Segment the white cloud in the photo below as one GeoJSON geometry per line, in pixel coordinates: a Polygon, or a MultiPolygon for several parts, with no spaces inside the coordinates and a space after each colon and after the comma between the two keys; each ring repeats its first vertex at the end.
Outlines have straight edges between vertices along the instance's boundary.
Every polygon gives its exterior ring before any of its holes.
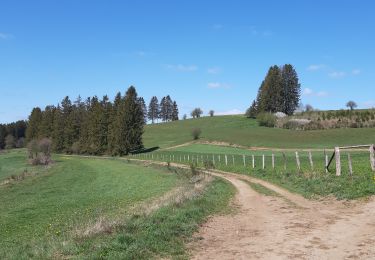
{"type": "Polygon", "coordinates": [[[221,24],[214,24],[213,27],[213,29],[217,30],[221,30],[223,27],[223,25],[221,24]]]}
{"type": "Polygon", "coordinates": [[[335,71],[331,72],[327,75],[332,78],[337,78],[335,79],[339,78],[343,78],[342,77],[346,76],[346,73],[342,71],[335,71]]]}
{"type": "Polygon", "coordinates": [[[221,72],[221,69],[217,67],[211,67],[213,68],[208,68],[207,71],[209,74],[217,74],[221,72]]]}
{"type": "Polygon", "coordinates": [[[305,88],[303,91],[303,95],[310,95],[314,92],[309,88],[305,88]]]}
{"type": "Polygon", "coordinates": [[[244,111],[242,111],[238,109],[231,109],[231,110],[219,112],[215,112],[215,115],[231,115],[244,114],[244,111]]]}
{"type": "Polygon", "coordinates": [[[309,71],[315,71],[323,69],[327,66],[323,64],[313,64],[311,65],[306,69],[309,71]]]}
{"type": "Polygon", "coordinates": [[[226,83],[215,82],[211,82],[207,84],[208,88],[213,89],[214,89],[222,88],[227,89],[232,87],[230,85],[226,83]]]}
{"type": "Polygon", "coordinates": [[[11,34],[1,33],[0,31],[0,39],[1,39],[5,40],[10,38],[13,36],[11,34]]]}
{"type": "Polygon", "coordinates": [[[168,69],[177,71],[186,72],[190,72],[198,70],[198,67],[195,65],[185,65],[179,64],[175,65],[169,64],[167,66],[168,69]]]}
{"type": "Polygon", "coordinates": [[[328,95],[329,94],[325,91],[320,91],[316,92],[309,88],[305,88],[302,93],[302,95],[306,96],[317,97],[324,97],[328,95]]]}
{"type": "Polygon", "coordinates": [[[371,100],[373,101],[366,101],[362,103],[363,107],[368,108],[375,108],[375,100],[371,100]]]}
{"type": "Polygon", "coordinates": [[[354,69],[353,71],[352,69],[352,74],[355,75],[359,75],[361,72],[361,70],[359,69],[354,69]]]}

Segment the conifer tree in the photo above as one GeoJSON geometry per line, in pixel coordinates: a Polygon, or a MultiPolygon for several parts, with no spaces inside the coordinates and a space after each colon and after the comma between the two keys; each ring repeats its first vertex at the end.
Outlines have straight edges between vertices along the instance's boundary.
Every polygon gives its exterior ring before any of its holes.
{"type": "Polygon", "coordinates": [[[46,106],[44,110],[43,112],[42,110],[42,120],[40,126],[40,136],[49,138],[52,137],[53,129],[54,112],[55,108],[54,106],[46,106]]]}
{"type": "Polygon", "coordinates": [[[259,90],[257,104],[258,104],[259,112],[264,112],[262,111],[271,112],[277,112],[282,111],[283,105],[283,98],[282,81],[281,72],[279,67],[275,65],[270,68],[265,79],[262,84],[259,90]]]}
{"type": "Polygon", "coordinates": [[[159,118],[159,105],[158,100],[156,96],[153,96],[150,101],[148,109],[148,119],[151,120],[152,123],[159,118]]]}
{"type": "Polygon", "coordinates": [[[143,98],[144,97],[140,97],[139,96],[138,101],[141,107],[143,112],[144,121],[146,124],[148,115],[147,111],[147,107],[143,98]]]}
{"type": "Polygon", "coordinates": [[[173,101],[172,110],[172,116],[171,120],[174,121],[175,121],[179,120],[178,113],[179,113],[178,111],[178,107],[176,101],[173,101]]]}
{"type": "Polygon", "coordinates": [[[64,149],[64,123],[65,125],[63,113],[59,104],[54,111],[54,117],[53,121],[54,123],[52,139],[53,141],[53,150],[56,152],[62,152],[64,149]]]}
{"type": "Polygon", "coordinates": [[[113,104],[109,113],[108,137],[107,139],[108,141],[108,152],[115,155],[116,138],[117,132],[117,119],[119,111],[118,111],[120,106],[123,101],[122,97],[120,92],[118,92],[115,97],[113,104]]]}
{"type": "Polygon", "coordinates": [[[281,111],[288,115],[292,115],[293,113],[297,108],[300,101],[300,95],[301,89],[298,78],[297,73],[291,64],[286,64],[281,68],[282,82],[282,92],[283,106],[281,111]]]}
{"type": "Polygon", "coordinates": [[[142,137],[144,124],[142,107],[139,104],[136,90],[132,85],[127,91],[125,96],[124,101],[121,105],[118,111],[117,122],[117,128],[115,154],[120,155],[125,155],[132,151],[137,150],[143,148],[142,137]]]}
{"type": "Polygon", "coordinates": [[[246,116],[250,118],[256,118],[257,114],[257,104],[255,100],[251,103],[253,104],[249,107],[251,108],[248,108],[246,112],[246,116]]]}
{"type": "Polygon", "coordinates": [[[35,108],[34,107],[29,118],[28,126],[26,132],[26,138],[27,142],[28,142],[34,139],[38,139],[40,136],[39,129],[42,119],[42,113],[40,108],[38,107],[35,108]]]}
{"type": "Polygon", "coordinates": [[[0,125],[0,149],[4,149],[5,147],[5,138],[7,134],[6,132],[6,128],[5,125],[1,124],[0,125]]]}
{"type": "Polygon", "coordinates": [[[160,110],[159,117],[163,122],[167,121],[168,116],[168,112],[167,103],[166,97],[164,97],[161,99],[160,106],[160,110]]]}

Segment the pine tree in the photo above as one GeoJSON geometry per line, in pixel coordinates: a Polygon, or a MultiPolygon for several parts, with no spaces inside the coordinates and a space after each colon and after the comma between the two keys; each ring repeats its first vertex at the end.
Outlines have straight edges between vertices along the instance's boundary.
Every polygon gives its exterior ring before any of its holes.
{"type": "Polygon", "coordinates": [[[168,115],[168,111],[166,97],[164,97],[161,99],[160,106],[160,110],[159,117],[163,122],[167,121],[168,115]]]}
{"type": "Polygon", "coordinates": [[[118,92],[115,97],[113,104],[109,113],[109,118],[108,135],[108,139],[107,137],[108,143],[108,152],[111,154],[115,155],[116,140],[117,130],[117,119],[119,111],[118,111],[120,106],[123,101],[120,92],[118,92]]]}
{"type": "Polygon", "coordinates": [[[282,111],[283,105],[283,96],[282,81],[281,72],[279,67],[275,65],[269,69],[268,73],[259,90],[257,100],[258,108],[258,112],[275,112],[282,111]]]}
{"type": "Polygon", "coordinates": [[[172,110],[172,116],[171,120],[174,121],[175,121],[179,120],[178,113],[179,115],[178,107],[176,101],[173,101],[172,110]]]}
{"type": "Polygon", "coordinates": [[[42,121],[42,113],[40,108],[38,107],[35,108],[34,107],[29,118],[28,126],[26,132],[26,136],[27,142],[28,142],[34,139],[38,139],[40,137],[39,128],[42,121]]]}
{"type": "Polygon", "coordinates": [[[166,101],[166,121],[172,121],[173,119],[173,102],[170,96],[168,95],[167,94],[166,101]]]}
{"type": "Polygon", "coordinates": [[[283,106],[281,111],[288,115],[292,115],[295,110],[296,110],[300,101],[300,97],[301,89],[298,78],[297,73],[291,64],[286,64],[281,68],[282,82],[282,90],[283,106]]]}
{"type": "Polygon", "coordinates": [[[258,114],[257,111],[257,104],[255,100],[251,103],[253,104],[249,107],[251,108],[248,108],[246,112],[246,116],[249,118],[256,118],[257,114],[258,114]]]}
{"type": "Polygon", "coordinates": [[[54,111],[54,117],[53,122],[54,122],[52,138],[53,142],[53,150],[56,152],[62,152],[64,149],[64,123],[65,125],[63,113],[59,104],[54,111]]]}
{"type": "Polygon", "coordinates": [[[153,96],[150,101],[148,109],[148,119],[152,121],[152,123],[159,118],[159,105],[158,100],[156,96],[153,96]]]}
{"type": "Polygon", "coordinates": [[[144,124],[142,107],[139,104],[135,88],[132,85],[127,91],[123,102],[118,110],[117,125],[116,143],[115,154],[120,155],[125,155],[132,151],[137,150],[143,148],[142,137],[144,124]]]}
{"type": "Polygon", "coordinates": [[[146,124],[148,115],[147,108],[147,107],[143,98],[144,97],[140,97],[139,96],[138,101],[141,107],[143,112],[144,121],[146,124]]]}
{"type": "Polygon", "coordinates": [[[4,149],[5,147],[5,138],[7,134],[6,132],[6,128],[5,125],[1,124],[0,125],[0,149],[4,149]]]}
{"type": "Polygon", "coordinates": [[[45,110],[42,113],[42,120],[40,126],[40,135],[42,138],[44,137],[48,138],[52,137],[53,129],[54,112],[55,108],[54,106],[46,106],[45,110]]]}

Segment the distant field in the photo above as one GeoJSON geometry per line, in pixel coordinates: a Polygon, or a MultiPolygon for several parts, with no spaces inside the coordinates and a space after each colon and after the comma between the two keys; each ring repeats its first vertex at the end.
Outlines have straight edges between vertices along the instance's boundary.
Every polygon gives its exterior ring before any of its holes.
{"type": "Polygon", "coordinates": [[[320,130],[306,131],[297,131],[275,128],[259,127],[257,123],[254,119],[248,119],[241,115],[234,116],[225,116],[205,117],[197,119],[192,119],[176,121],[168,123],[149,125],[145,126],[144,143],[147,148],[160,146],[161,148],[170,147],[192,141],[191,132],[192,128],[201,128],[202,131],[201,140],[208,141],[217,141],[248,146],[286,148],[331,148],[338,145],[366,144],[375,142],[375,128],[360,128],[320,130]]]}
{"type": "Polygon", "coordinates": [[[234,192],[234,188],[227,182],[215,179],[207,183],[200,192],[196,191],[187,171],[180,171],[159,167],[148,167],[130,163],[125,159],[86,158],[75,156],[53,155],[55,163],[47,168],[30,166],[26,162],[26,150],[14,150],[0,155],[1,174],[0,185],[0,259],[71,259],[140,259],[180,257],[186,257],[186,242],[209,215],[225,211],[234,192]],[[29,174],[25,179],[4,183],[8,176],[22,174],[26,169],[29,174]],[[170,202],[161,200],[166,194],[176,192],[176,188],[181,199],[178,203],[174,203],[176,194],[170,198],[170,202]],[[191,194],[191,198],[182,199],[185,193],[191,194]],[[155,209],[146,214],[150,209],[149,205],[155,205],[155,209]]]}

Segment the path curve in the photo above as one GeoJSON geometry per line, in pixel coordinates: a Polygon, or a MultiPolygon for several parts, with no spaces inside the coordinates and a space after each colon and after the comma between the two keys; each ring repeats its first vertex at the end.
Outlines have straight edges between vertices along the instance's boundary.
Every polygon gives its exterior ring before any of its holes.
{"type": "MultiPolygon", "coordinates": [[[[191,244],[192,259],[335,259],[344,259],[348,258],[361,259],[375,258],[375,202],[374,197],[367,202],[347,203],[333,200],[331,203],[301,199],[299,195],[293,196],[272,184],[266,186],[299,205],[292,204],[282,198],[266,196],[259,194],[251,189],[248,183],[244,182],[241,177],[235,174],[225,174],[215,172],[211,174],[225,179],[232,183],[238,191],[233,203],[237,209],[235,214],[230,215],[213,217],[201,227],[200,231],[196,235],[197,241],[191,244]],[[299,203],[306,203],[303,208],[299,203]]],[[[257,180],[257,182],[263,185],[268,183],[257,180]]]]}

